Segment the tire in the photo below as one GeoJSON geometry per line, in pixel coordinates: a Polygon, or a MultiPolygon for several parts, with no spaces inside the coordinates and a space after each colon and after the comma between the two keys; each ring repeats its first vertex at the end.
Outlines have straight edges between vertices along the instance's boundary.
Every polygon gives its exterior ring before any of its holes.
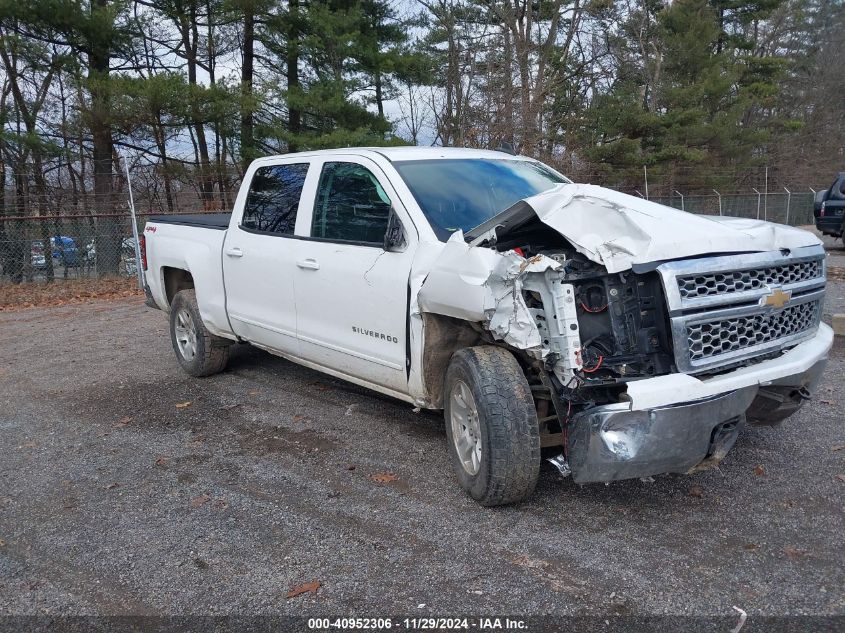
{"type": "Polygon", "coordinates": [[[228,361],[232,341],[210,334],[201,319],[194,288],[178,292],[171,303],[170,318],[170,332],[172,345],[178,362],[185,372],[197,378],[215,374],[224,370],[228,361]]]}
{"type": "Polygon", "coordinates": [[[535,406],[528,382],[516,358],[509,351],[493,346],[480,346],[460,350],[452,357],[444,382],[444,412],[450,459],[463,489],[482,506],[493,506],[514,503],[527,498],[535,488],[540,468],[540,450],[539,427],[535,406]]]}

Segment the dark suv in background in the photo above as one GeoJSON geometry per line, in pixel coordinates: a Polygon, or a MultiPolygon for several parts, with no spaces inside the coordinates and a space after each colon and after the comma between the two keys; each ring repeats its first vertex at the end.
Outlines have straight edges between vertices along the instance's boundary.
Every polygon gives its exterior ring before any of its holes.
{"type": "Polygon", "coordinates": [[[841,238],[845,241],[843,226],[845,222],[845,172],[840,172],[829,189],[817,192],[814,203],[814,215],[816,227],[823,234],[841,238]]]}

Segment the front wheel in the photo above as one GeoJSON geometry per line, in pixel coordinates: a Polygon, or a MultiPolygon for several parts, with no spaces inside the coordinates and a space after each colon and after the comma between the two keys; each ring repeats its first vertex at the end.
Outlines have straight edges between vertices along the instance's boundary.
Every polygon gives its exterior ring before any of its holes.
{"type": "Polygon", "coordinates": [[[194,289],[187,289],[177,293],[171,305],[170,318],[170,326],[171,342],[179,364],[188,374],[198,377],[208,376],[223,371],[228,361],[232,341],[210,334],[201,319],[194,289]]]}
{"type": "Polygon", "coordinates": [[[460,483],[466,492],[483,506],[503,505],[523,500],[533,492],[538,478],[540,466],[540,444],[538,418],[529,385],[516,358],[506,350],[492,345],[462,349],[453,356],[446,374],[444,389],[444,410],[450,458],[460,483]]]}

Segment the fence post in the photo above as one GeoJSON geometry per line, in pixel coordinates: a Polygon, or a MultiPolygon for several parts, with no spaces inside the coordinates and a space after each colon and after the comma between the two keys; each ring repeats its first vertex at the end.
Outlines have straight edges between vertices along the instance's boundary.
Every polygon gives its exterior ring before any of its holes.
{"type": "Polygon", "coordinates": [[[790,206],[791,202],[791,192],[784,186],[783,188],[787,193],[788,194],[786,210],[786,219],[785,224],[789,225],[790,206]]]}
{"type": "Polygon", "coordinates": [[[683,193],[682,195],[678,190],[674,190],[675,193],[680,196],[681,200],[681,210],[684,211],[685,211],[684,199],[683,193]]]}
{"type": "Polygon", "coordinates": [[[638,190],[634,190],[637,195],[644,199],[645,199],[645,196],[638,190]]]}
{"type": "Polygon", "coordinates": [[[129,204],[132,226],[132,232],[134,240],[134,244],[136,268],[136,272],[138,280],[139,289],[143,289],[144,285],[143,272],[143,268],[141,262],[141,256],[140,245],[137,222],[135,211],[133,194],[128,162],[124,156],[124,163],[127,181],[127,185],[129,194],[129,204]]]}
{"type": "Polygon", "coordinates": [[[647,173],[647,169],[646,165],[643,166],[644,172],[644,179],[645,195],[645,199],[649,200],[648,180],[647,173]]]}
{"type": "Polygon", "coordinates": [[[767,209],[768,187],[768,167],[766,165],[765,170],[764,205],[763,204],[764,210],[764,220],[768,221],[767,220],[767,209]]]}
{"type": "Polygon", "coordinates": [[[759,220],[761,205],[761,194],[756,188],[752,188],[752,190],[756,193],[758,198],[757,203],[757,210],[756,219],[759,220]]]}
{"type": "Polygon", "coordinates": [[[714,189],[713,190],[716,195],[717,195],[718,199],[719,211],[719,215],[721,216],[723,215],[722,210],[722,198],[720,193],[714,189]]]}

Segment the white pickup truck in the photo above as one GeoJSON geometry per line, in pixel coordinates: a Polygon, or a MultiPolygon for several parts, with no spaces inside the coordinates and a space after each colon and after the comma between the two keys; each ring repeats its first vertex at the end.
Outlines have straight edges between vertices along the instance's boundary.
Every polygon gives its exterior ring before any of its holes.
{"type": "Polygon", "coordinates": [[[448,449],[460,484],[477,501],[487,506],[518,501],[533,491],[543,455],[577,482],[603,482],[670,472],[685,473],[717,465],[732,446],[743,424],[775,424],[798,410],[820,378],[834,335],[820,319],[825,287],[825,255],[818,238],[804,231],[760,221],[693,215],[596,186],[576,184],[538,161],[497,152],[438,148],[370,148],[299,153],[258,159],[248,168],[231,215],[154,217],[145,227],[143,252],[148,305],[169,312],[172,344],[179,364],[191,375],[203,376],[224,370],[232,343],[249,343],[306,366],[426,408],[444,410],[448,449]]]}

